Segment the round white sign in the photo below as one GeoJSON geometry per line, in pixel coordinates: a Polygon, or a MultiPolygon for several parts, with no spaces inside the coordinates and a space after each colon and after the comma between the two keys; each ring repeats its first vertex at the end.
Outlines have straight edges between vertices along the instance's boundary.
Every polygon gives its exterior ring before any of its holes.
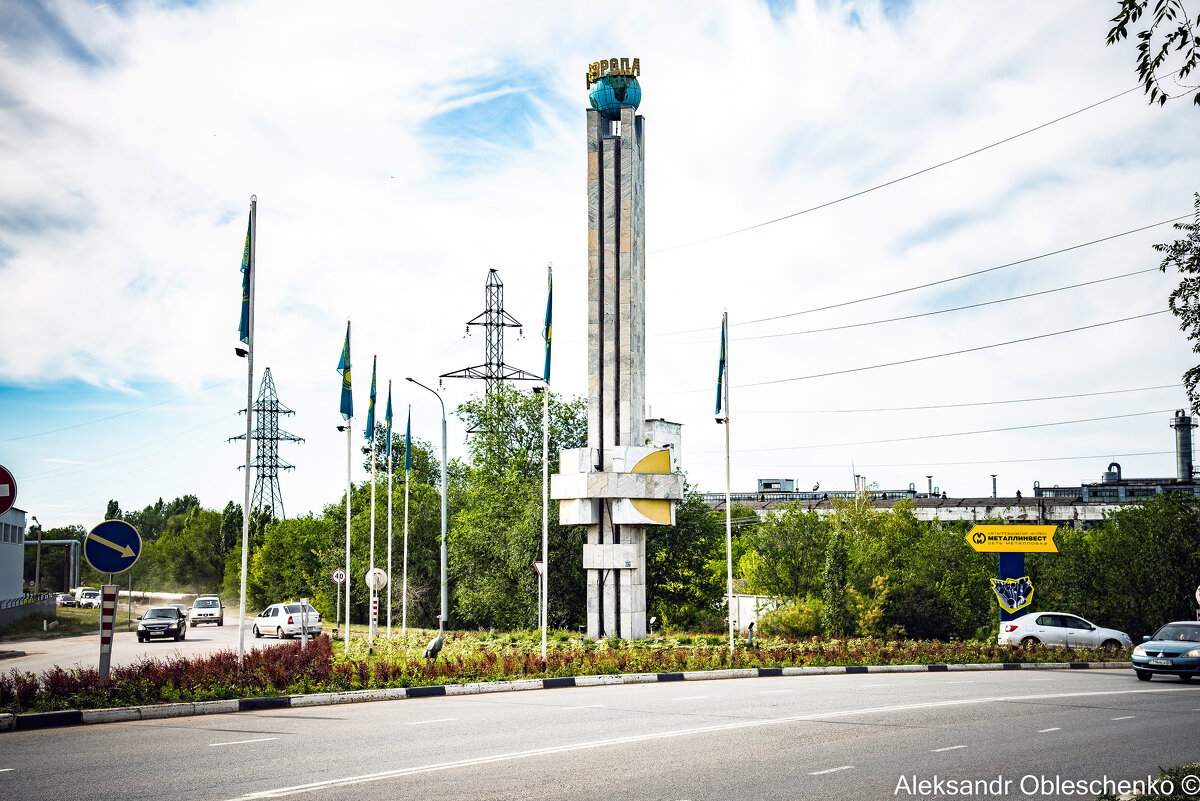
{"type": "Polygon", "coordinates": [[[344,582],[346,578],[346,574],[344,570],[339,568],[332,571],[332,580],[336,583],[340,584],[344,582]]]}
{"type": "Polygon", "coordinates": [[[369,588],[373,590],[379,590],[384,588],[388,581],[388,576],[381,568],[374,568],[365,573],[365,580],[369,588]]]}
{"type": "Polygon", "coordinates": [[[1196,599],[1198,604],[1200,604],[1200,586],[1198,586],[1196,592],[1196,599]]]}

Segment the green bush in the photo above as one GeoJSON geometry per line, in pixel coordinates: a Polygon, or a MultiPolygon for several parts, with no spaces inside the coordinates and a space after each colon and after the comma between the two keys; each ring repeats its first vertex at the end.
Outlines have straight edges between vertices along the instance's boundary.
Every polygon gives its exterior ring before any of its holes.
{"type": "Polygon", "coordinates": [[[809,593],[802,602],[790,604],[767,613],[759,618],[758,631],[762,636],[777,636],[803,638],[818,636],[823,632],[821,623],[824,611],[824,602],[819,598],[809,593]]]}

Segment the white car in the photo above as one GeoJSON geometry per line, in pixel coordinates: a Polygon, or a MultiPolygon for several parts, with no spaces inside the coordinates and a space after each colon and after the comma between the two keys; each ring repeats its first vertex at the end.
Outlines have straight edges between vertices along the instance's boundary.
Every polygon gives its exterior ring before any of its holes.
{"type": "Polygon", "coordinates": [[[193,603],[189,611],[189,624],[193,627],[201,623],[214,623],[218,626],[223,626],[223,604],[218,596],[200,596],[193,603]]]}
{"type": "Polygon", "coordinates": [[[1048,647],[1064,647],[1076,649],[1121,648],[1133,647],[1130,638],[1123,632],[1098,626],[1076,615],[1056,612],[1035,612],[1001,623],[998,641],[1000,645],[1027,645],[1042,644],[1048,647]]]}
{"type": "Polygon", "coordinates": [[[266,608],[254,618],[252,629],[255,637],[261,637],[265,635],[273,635],[279,638],[299,636],[302,632],[302,628],[306,628],[309,636],[319,635],[322,629],[320,615],[311,605],[303,604],[304,612],[301,612],[302,605],[298,602],[282,604],[274,604],[266,608]]]}
{"type": "Polygon", "coordinates": [[[78,606],[82,608],[99,608],[101,604],[101,594],[99,590],[88,589],[82,591],[79,595],[79,599],[78,606]]]}

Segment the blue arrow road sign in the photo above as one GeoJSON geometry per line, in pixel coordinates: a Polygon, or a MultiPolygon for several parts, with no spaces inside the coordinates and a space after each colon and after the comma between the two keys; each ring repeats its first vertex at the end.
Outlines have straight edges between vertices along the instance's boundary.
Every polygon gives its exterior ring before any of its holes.
{"type": "Polygon", "coordinates": [[[120,520],[107,520],[93,528],[84,541],[84,555],[90,565],[101,573],[120,573],[132,567],[139,557],[142,543],[138,532],[132,525],[120,520]]]}

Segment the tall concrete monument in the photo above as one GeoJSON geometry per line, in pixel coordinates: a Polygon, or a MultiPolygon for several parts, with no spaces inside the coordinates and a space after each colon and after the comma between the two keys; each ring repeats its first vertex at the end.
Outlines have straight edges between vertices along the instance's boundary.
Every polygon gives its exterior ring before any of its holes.
{"type": "Polygon", "coordinates": [[[683,498],[683,478],[672,472],[670,451],[653,445],[645,416],[645,333],[644,118],[635,113],[641,97],[639,59],[608,59],[591,64],[587,75],[591,107],[587,112],[589,426],[588,447],[561,452],[559,474],[551,477],[551,497],[560,500],[560,522],[565,525],[586,525],[588,534],[582,557],[587,575],[587,633],[592,638],[608,636],[642,640],[646,634],[646,526],[674,524],[674,502],[683,498]]]}

